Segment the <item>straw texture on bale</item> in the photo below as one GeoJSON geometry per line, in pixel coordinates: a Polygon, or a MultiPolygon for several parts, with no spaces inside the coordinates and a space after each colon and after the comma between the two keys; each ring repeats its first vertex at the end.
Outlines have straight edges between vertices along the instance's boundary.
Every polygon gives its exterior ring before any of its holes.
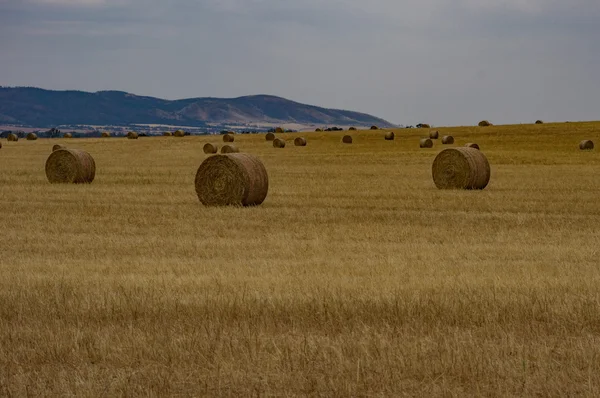
{"type": "Polygon", "coordinates": [[[50,183],[90,183],[94,180],[96,168],[94,160],[90,154],[85,151],[65,148],[53,151],[47,159],[45,167],[46,175],[50,183]]]}
{"type": "Polygon", "coordinates": [[[454,140],[453,136],[443,136],[442,139],[442,144],[454,144],[454,140]]]}
{"type": "Polygon", "coordinates": [[[395,135],[394,132],[386,132],[384,138],[386,140],[393,140],[395,139],[395,135]]]}
{"type": "Polygon", "coordinates": [[[271,132],[268,132],[266,135],[266,141],[273,141],[275,138],[275,134],[271,132]]]}
{"type": "Polygon", "coordinates": [[[176,137],[183,137],[185,136],[185,132],[182,130],[178,130],[173,133],[173,135],[176,137]]]}
{"type": "Polygon", "coordinates": [[[431,131],[429,135],[429,138],[432,139],[438,139],[439,137],[439,132],[437,131],[431,131]]]}
{"type": "Polygon", "coordinates": [[[239,150],[235,145],[231,144],[225,144],[221,149],[221,153],[225,154],[226,153],[238,153],[239,151],[239,150]]]}
{"type": "Polygon", "coordinates": [[[275,133],[284,133],[284,129],[282,127],[278,127],[275,129],[275,133]]]}
{"type": "Polygon", "coordinates": [[[433,142],[431,139],[427,138],[424,138],[420,140],[420,148],[432,148],[433,146],[433,142]]]}
{"type": "Polygon", "coordinates": [[[460,147],[458,148],[449,148],[442,151],[437,155],[433,163],[432,170],[433,181],[438,189],[484,189],[488,184],[490,179],[491,171],[488,160],[482,152],[473,148],[460,147]]]}
{"type": "Polygon", "coordinates": [[[34,133],[28,133],[26,137],[27,140],[37,140],[38,138],[38,136],[34,133]]]}
{"type": "Polygon", "coordinates": [[[218,153],[218,146],[214,144],[208,143],[204,145],[203,150],[205,154],[213,154],[218,153]]]}
{"type": "Polygon", "coordinates": [[[101,137],[106,138],[111,137],[111,134],[110,133],[105,131],[106,132],[102,132],[101,134],[101,137]]]}
{"type": "Polygon", "coordinates": [[[73,138],[72,133],[65,133],[63,136],[63,138],[73,138]]]}
{"type": "Polygon", "coordinates": [[[295,137],[294,144],[296,146],[305,146],[307,145],[307,141],[306,138],[302,137],[297,137],[296,139],[295,137]]]}
{"type": "Polygon", "coordinates": [[[234,142],[235,139],[233,135],[231,134],[226,134],[224,135],[223,136],[223,142],[234,142]]]}
{"type": "Polygon", "coordinates": [[[467,147],[477,149],[479,150],[480,148],[478,144],[474,143],[468,143],[464,145],[466,146],[464,147],[467,147]]]}
{"type": "Polygon", "coordinates": [[[490,121],[485,120],[483,120],[479,122],[478,126],[481,127],[485,127],[493,125],[489,122],[490,121]]]}
{"type": "Polygon", "coordinates": [[[350,144],[354,141],[353,140],[352,136],[348,135],[345,135],[342,140],[343,143],[350,144]]]}
{"type": "Polygon", "coordinates": [[[285,148],[286,144],[286,141],[282,139],[278,138],[277,138],[273,140],[273,147],[276,148],[285,148]]]}
{"type": "Polygon", "coordinates": [[[60,149],[66,149],[66,146],[65,146],[58,144],[54,144],[52,148],[52,152],[53,152],[60,149]]]}
{"type": "Polygon", "coordinates": [[[590,150],[594,149],[594,143],[590,140],[584,140],[580,142],[579,147],[582,150],[590,150]]]}
{"type": "Polygon", "coordinates": [[[138,139],[139,136],[137,132],[136,132],[131,131],[127,133],[127,138],[130,139],[138,139]]]}
{"type": "Polygon", "coordinates": [[[201,203],[207,206],[249,206],[260,205],[266,198],[268,191],[268,174],[262,162],[257,158],[248,154],[230,154],[226,155],[217,155],[207,158],[198,169],[195,180],[195,189],[201,203]]]}
{"type": "Polygon", "coordinates": [[[18,141],[18,139],[19,139],[17,135],[13,133],[12,133],[7,136],[7,141],[18,141]]]}
{"type": "Polygon", "coordinates": [[[171,132],[165,132],[164,131],[163,136],[165,136],[169,137],[173,135],[171,132]]]}
{"type": "Polygon", "coordinates": [[[543,124],[545,123],[541,120],[536,120],[535,124],[543,124]]]}

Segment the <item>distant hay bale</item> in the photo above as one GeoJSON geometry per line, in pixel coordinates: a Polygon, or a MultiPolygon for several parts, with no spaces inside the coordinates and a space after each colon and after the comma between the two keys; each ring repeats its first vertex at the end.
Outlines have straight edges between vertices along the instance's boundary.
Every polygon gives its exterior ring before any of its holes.
{"type": "Polygon", "coordinates": [[[430,124],[424,123],[420,123],[418,127],[420,128],[424,128],[428,129],[431,128],[430,124]]]}
{"type": "Polygon", "coordinates": [[[228,133],[228,134],[223,135],[223,142],[234,142],[235,139],[233,135],[228,133]]]}
{"type": "Polygon", "coordinates": [[[239,150],[235,145],[231,144],[226,144],[221,148],[221,152],[222,154],[231,153],[238,153],[239,151],[239,150]]]}
{"type": "Polygon", "coordinates": [[[94,160],[90,154],[81,150],[63,148],[52,152],[48,158],[45,167],[46,175],[50,183],[90,183],[94,180],[96,168],[94,160]]]}
{"type": "Polygon", "coordinates": [[[63,138],[73,138],[72,133],[65,133],[63,136],[63,138]]]}
{"type": "Polygon", "coordinates": [[[208,157],[199,167],[195,178],[195,188],[200,202],[206,206],[251,206],[260,205],[266,198],[268,191],[268,174],[262,162],[257,158],[248,154],[229,154],[208,157]]]}
{"type": "Polygon", "coordinates": [[[488,184],[490,179],[491,171],[489,163],[486,157],[481,151],[471,148],[460,147],[458,148],[449,148],[442,151],[437,155],[433,163],[432,170],[433,181],[438,189],[484,189],[488,184]]]}
{"type": "Polygon", "coordinates": [[[377,130],[380,128],[378,126],[374,125],[369,128],[372,130],[377,130]]]}
{"type": "Polygon", "coordinates": [[[467,147],[477,149],[479,150],[480,148],[478,144],[474,143],[468,143],[463,146],[467,147]]]}
{"type": "Polygon", "coordinates": [[[38,138],[38,136],[34,133],[30,132],[32,133],[28,133],[26,137],[27,140],[37,140],[38,138]]]}
{"type": "Polygon", "coordinates": [[[173,133],[173,135],[176,137],[183,137],[185,136],[185,132],[182,130],[178,130],[173,133]]]}
{"type": "Polygon", "coordinates": [[[439,137],[439,132],[437,131],[431,131],[429,135],[429,138],[432,139],[438,139],[439,137]]]}
{"type": "Polygon", "coordinates": [[[454,140],[453,136],[443,136],[442,139],[442,144],[454,144],[454,140]]]}
{"type": "Polygon", "coordinates": [[[320,128],[317,128],[316,127],[315,132],[321,132],[324,131],[320,128]]]}
{"type": "Polygon", "coordinates": [[[349,129],[347,130],[351,131],[355,131],[358,129],[355,127],[349,127],[349,129]]]}
{"type": "Polygon", "coordinates": [[[386,132],[384,138],[386,140],[393,140],[395,139],[395,135],[394,132],[386,132]]]}
{"type": "Polygon", "coordinates": [[[584,140],[579,143],[579,148],[582,150],[590,150],[594,149],[594,143],[590,140],[584,140]]]}
{"type": "Polygon", "coordinates": [[[215,144],[208,143],[204,145],[203,150],[205,154],[213,154],[218,153],[218,146],[215,144]]]}
{"type": "Polygon", "coordinates": [[[535,124],[543,124],[545,123],[541,120],[536,120],[535,124]]]}
{"type": "Polygon", "coordinates": [[[478,126],[481,127],[487,127],[492,125],[492,123],[490,123],[490,122],[486,120],[483,120],[479,122],[478,126]]]}
{"type": "Polygon", "coordinates": [[[170,132],[163,132],[163,136],[170,137],[174,135],[170,132]]]}
{"type": "Polygon", "coordinates": [[[131,131],[127,133],[127,138],[130,139],[138,139],[139,135],[137,132],[136,132],[131,131]]]}
{"type": "Polygon", "coordinates": [[[283,128],[282,127],[278,127],[275,129],[275,133],[283,133],[285,132],[283,128]]]}
{"type": "Polygon", "coordinates": [[[276,148],[285,148],[286,144],[286,141],[280,138],[275,138],[273,141],[273,147],[276,148]]]}
{"type": "Polygon", "coordinates": [[[268,132],[266,135],[266,141],[273,141],[275,138],[275,134],[271,132],[268,132]]]}
{"type": "Polygon", "coordinates": [[[65,146],[58,144],[54,144],[52,148],[52,152],[53,152],[60,149],[66,149],[66,146],[65,146]]]}
{"type": "Polygon", "coordinates": [[[424,138],[420,140],[420,148],[432,148],[433,146],[433,142],[431,139],[427,138],[424,138]]]}
{"type": "Polygon", "coordinates": [[[111,137],[111,133],[106,131],[105,131],[101,133],[101,137],[106,138],[111,137]]]}
{"type": "Polygon", "coordinates": [[[13,141],[15,142],[19,140],[17,139],[19,139],[17,135],[13,133],[9,133],[7,137],[7,141],[13,141]]]}
{"type": "Polygon", "coordinates": [[[295,137],[294,144],[296,146],[305,146],[307,145],[307,141],[306,138],[302,137],[297,137],[296,139],[295,137]]]}
{"type": "Polygon", "coordinates": [[[353,139],[352,136],[348,135],[345,135],[342,140],[343,143],[347,144],[351,144],[353,143],[353,139]]]}

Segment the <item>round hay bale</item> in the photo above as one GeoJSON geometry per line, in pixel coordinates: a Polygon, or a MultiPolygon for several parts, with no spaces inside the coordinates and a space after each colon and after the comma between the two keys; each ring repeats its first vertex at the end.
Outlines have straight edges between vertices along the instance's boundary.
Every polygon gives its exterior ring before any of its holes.
{"type": "Polygon", "coordinates": [[[424,123],[420,123],[418,127],[421,128],[431,128],[430,124],[424,123]]]}
{"type": "Polygon", "coordinates": [[[351,131],[355,131],[358,129],[355,127],[349,127],[349,129],[347,130],[351,131]]]}
{"type": "Polygon", "coordinates": [[[165,132],[164,131],[163,136],[170,137],[173,135],[171,132],[165,132]]]}
{"type": "Polygon", "coordinates": [[[203,150],[205,154],[213,154],[218,153],[218,146],[215,144],[208,143],[204,145],[203,150]]]}
{"type": "Polygon", "coordinates": [[[394,132],[386,132],[384,138],[386,140],[393,140],[395,139],[395,135],[394,132]]]}
{"type": "Polygon", "coordinates": [[[454,140],[453,136],[443,136],[442,139],[442,144],[454,144],[454,140]]]}
{"type": "Polygon", "coordinates": [[[427,138],[424,138],[420,140],[420,148],[432,148],[433,146],[433,142],[431,139],[427,138]]]}
{"type": "Polygon", "coordinates": [[[478,144],[474,143],[468,143],[463,146],[467,147],[472,148],[479,150],[480,148],[478,144]]]}
{"type": "Polygon", "coordinates": [[[489,121],[485,120],[483,120],[478,123],[479,128],[480,127],[487,127],[492,125],[489,121]]]}
{"type": "Polygon", "coordinates": [[[63,138],[73,138],[72,133],[65,133],[63,136],[63,138]]]}
{"type": "Polygon", "coordinates": [[[19,139],[17,135],[13,133],[9,133],[11,134],[8,134],[7,139],[9,141],[13,141],[15,142],[19,140],[17,139],[19,139]]]}
{"type": "Polygon", "coordinates": [[[372,130],[378,130],[379,129],[378,126],[374,125],[369,128],[372,130]]]}
{"type": "Polygon", "coordinates": [[[590,150],[594,149],[594,143],[590,140],[584,140],[579,143],[579,148],[582,150],[590,150]]]}
{"type": "Polygon", "coordinates": [[[50,183],[90,183],[94,180],[96,168],[94,160],[90,154],[82,150],[68,149],[64,148],[52,152],[48,158],[45,167],[46,175],[50,183]]]}
{"type": "Polygon", "coordinates": [[[178,130],[173,133],[173,135],[176,137],[183,137],[185,136],[185,132],[182,130],[178,130]]]}
{"type": "Polygon", "coordinates": [[[316,127],[315,132],[321,132],[324,131],[320,128],[317,128],[316,127]]]}
{"type": "Polygon", "coordinates": [[[439,132],[437,131],[431,131],[429,135],[429,138],[432,139],[438,139],[439,137],[439,132]]]}
{"type": "Polygon", "coordinates": [[[231,144],[226,144],[221,148],[221,152],[222,154],[231,153],[238,153],[239,151],[239,150],[235,145],[231,144]]]}
{"type": "Polygon", "coordinates": [[[275,138],[275,134],[271,132],[268,132],[266,135],[266,141],[273,141],[275,138]]]}
{"type": "Polygon", "coordinates": [[[32,133],[28,133],[26,137],[27,140],[37,140],[38,138],[38,136],[34,133],[30,132],[32,133]]]}
{"type": "Polygon", "coordinates": [[[283,133],[285,132],[283,128],[282,127],[278,127],[275,129],[275,133],[283,133]]]}
{"type": "Polygon", "coordinates": [[[286,144],[286,141],[280,138],[275,138],[273,141],[273,147],[276,148],[285,148],[286,144]]]}
{"type": "Polygon", "coordinates": [[[106,138],[107,138],[111,137],[111,133],[106,131],[105,131],[101,133],[101,137],[106,138]]]}
{"type": "Polygon", "coordinates": [[[249,206],[260,205],[266,198],[268,191],[268,174],[262,162],[257,158],[248,154],[230,154],[226,155],[216,155],[208,158],[199,166],[195,179],[195,188],[200,202],[206,206],[249,206]]]}
{"type": "Polygon", "coordinates": [[[442,151],[437,155],[433,163],[432,170],[433,181],[438,189],[484,189],[488,184],[490,179],[491,171],[489,163],[485,155],[480,151],[473,148],[460,147],[458,148],[449,148],[442,151]]]}
{"type": "Polygon", "coordinates": [[[127,138],[130,139],[138,139],[139,135],[137,132],[136,132],[131,131],[127,133],[127,138]]]}
{"type": "Polygon", "coordinates": [[[228,134],[223,135],[223,142],[234,142],[234,138],[235,139],[233,135],[228,133],[228,134]]]}
{"type": "Polygon", "coordinates": [[[352,136],[348,135],[345,135],[342,140],[343,143],[347,144],[351,144],[353,143],[353,139],[352,136]]]}
{"type": "Polygon", "coordinates": [[[53,152],[60,149],[66,149],[66,146],[65,146],[58,144],[54,144],[52,148],[52,152],[53,152]]]}
{"type": "Polygon", "coordinates": [[[307,145],[307,141],[306,138],[302,137],[297,137],[296,139],[295,137],[294,144],[296,146],[302,146],[302,147],[307,145]]]}
{"type": "Polygon", "coordinates": [[[541,120],[536,120],[535,124],[543,124],[545,123],[541,120]]]}

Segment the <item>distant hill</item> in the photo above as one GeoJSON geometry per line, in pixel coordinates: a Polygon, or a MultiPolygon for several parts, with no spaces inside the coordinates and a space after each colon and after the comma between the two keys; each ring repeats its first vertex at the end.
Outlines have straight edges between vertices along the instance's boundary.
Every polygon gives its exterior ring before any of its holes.
{"type": "Polygon", "coordinates": [[[70,124],[97,125],[155,124],[184,125],[202,127],[208,123],[225,124],[267,123],[284,124],[294,123],[313,125],[349,125],[391,127],[390,123],[380,118],[362,113],[342,110],[328,109],[299,103],[275,96],[263,95],[246,96],[232,99],[216,98],[194,98],[171,101],[157,98],[140,96],[118,91],[102,91],[94,93],[78,91],[55,91],[25,87],[8,88],[0,86],[0,124],[20,124],[43,127],[70,124]]]}

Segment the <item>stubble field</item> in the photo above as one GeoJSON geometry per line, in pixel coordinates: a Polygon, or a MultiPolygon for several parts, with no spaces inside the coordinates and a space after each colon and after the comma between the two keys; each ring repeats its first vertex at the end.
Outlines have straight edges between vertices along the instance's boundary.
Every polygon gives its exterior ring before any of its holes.
{"type": "Polygon", "coordinates": [[[5,396],[354,396],[600,396],[600,151],[579,152],[578,141],[590,138],[600,145],[600,122],[518,126],[439,128],[440,135],[453,134],[457,146],[477,141],[492,165],[492,179],[484,191],[437,191],[431,177],[431,163],[442,147],[439,139],[433,149],[418,149],[418,138],[430,130],[396,130],[396,141],[383,141],[383,131],[354,132],[354,145],[341,144],[342,133],[285,134],[289,146],[276,150],[259,135],[236,135],[236,145],[262,159],[269,173],[270,189],[264,205],[253,208],[205,208],[198,202],[193,183],[205,142],[219,142],[221,137],[73,139],[2,142],[0,170],[0,395],[5,396]],[[44,163],[55,142],[88,151],[96,159],[97,175],[92,185],[50,185],[45,178],[44,163]],[[308,147],[293,147],[293,137],[307,136],[308,147]]]}

